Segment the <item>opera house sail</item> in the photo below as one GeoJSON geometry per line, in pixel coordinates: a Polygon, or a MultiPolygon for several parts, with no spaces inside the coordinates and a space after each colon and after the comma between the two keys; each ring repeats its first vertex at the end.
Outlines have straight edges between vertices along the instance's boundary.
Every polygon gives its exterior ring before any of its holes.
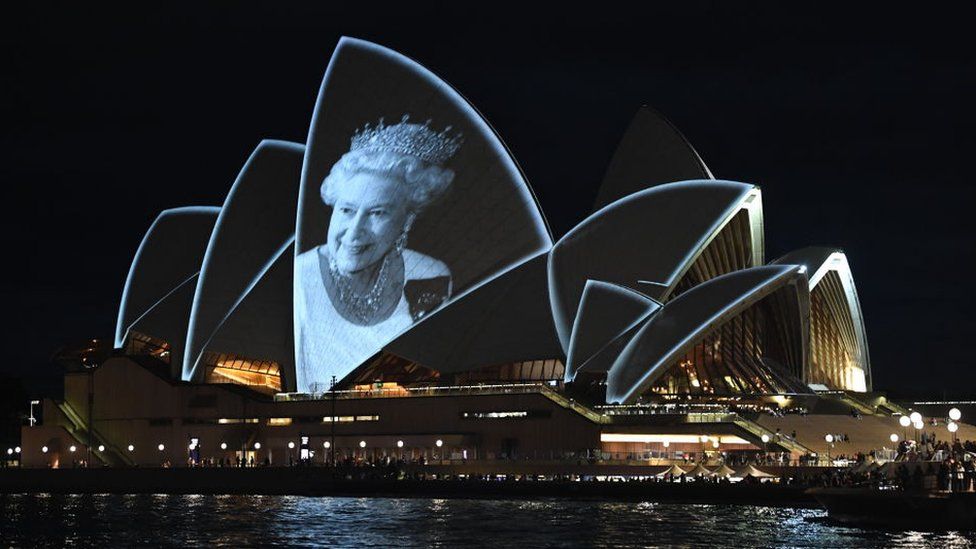
{"type": "MultiPolygon", "coordinates": [[[[451,86],[414,61],[375,44],[346,37],[339,42],[325,72],[311,116],[307,144],[263,140],[243,164],[221,206],[175,208],[159,213],[136,251],[122,294],[112,356],[98,369],[103,376],[123,376],[142,367],[138,382],[172,398],[168,413],[151,423],[197,432],[236,424],[239,436],[254,442],[247,425],[290,426],[317,437],[343,421],[387,444],[381,423],[398,417],[445,420],[440,440],[475,449],[483,436],[508,456],[518,452],[514,440],[478,427],[480,419],[549,418],[573,429],[554,429],[547,437],[570,437],[557,444],[595,447],[610,421],[596,410],[603,406],[635,406],[658,402],[735,402],[817,398],[819,392],[871,392],[872,381],[864,319],[846,254],[835,248],[801,248],[767,264],[762,191],[755,183],[716,179],[689,142],[660,114],[644,106],[637,113],[609,164],[592,213],[555,240],[525,175],[490,124],[451,86]],[[353,408],[343,419],[320,408],[329,397],[353,408]],[[484,399],[403,399],[399,396],[463,395],[484,399]],[[185,424],[174,420],[189,408],[204,415],[185,424]]],[[[65,398],[65,417],[84,418],[85,402],[65,398]]],[[[136,411],[119,408],[105,414],[122,423],[136,411]]],[[[734,440],[759,440],[757,426],[734,440]]],[[[116,426],[102,434],[107,442],[126,429],[116,426]]]]}

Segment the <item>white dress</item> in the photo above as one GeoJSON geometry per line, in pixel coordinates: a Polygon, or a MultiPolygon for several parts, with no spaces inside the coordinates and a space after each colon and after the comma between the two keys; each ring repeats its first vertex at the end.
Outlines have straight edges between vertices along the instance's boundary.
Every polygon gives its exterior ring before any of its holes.
{"type": "MultiPolygon", "coordinates": [[[[318,247],[297,255],[295,265],[294,304],[296,363],[296,385],[299,392],[317,392],[329,389],[332,375],[339,381],[381,349],[387,343],[411,325],[413,321],[406,296],[402,293],[394,311],[388,318],[374,325],[364,326],[351,323],[341,316],[334,306],[325,288],[321,273],[318,247]]],[[[405,280],[427,277],[427,273],[447,272],[446,266],[441,262],[423,254],[410,250],[403,250],[405,280]]]]}

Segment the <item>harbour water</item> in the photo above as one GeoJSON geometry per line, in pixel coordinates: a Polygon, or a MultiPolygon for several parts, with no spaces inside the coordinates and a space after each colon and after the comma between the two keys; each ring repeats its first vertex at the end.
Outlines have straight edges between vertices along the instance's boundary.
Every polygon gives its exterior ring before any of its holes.
{"type": "Polygon", "coordinates": [[[822,510],[730,505],[703,505],[553,500],[517,501],[445,499],[407,499],[270,496],[105,495],[0,494],[0,547],[63,546],[129,547],[133,546],[184,547],[200,545],[246,547],[277,545],[320,547],[614,547],[851,547],[855,548],[908,547],[976,547],[976,532],[892,532],[839,526],[827,522],[822,510]]]}

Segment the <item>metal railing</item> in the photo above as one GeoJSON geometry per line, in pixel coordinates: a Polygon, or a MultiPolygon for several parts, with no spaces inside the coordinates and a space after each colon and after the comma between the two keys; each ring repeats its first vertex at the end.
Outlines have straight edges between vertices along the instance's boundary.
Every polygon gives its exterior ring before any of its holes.
{"type": "MultiPolygon", "coordinates": [[[[68,431],[76,440],[80,444],[87,445],[87,435],[90,428],[68,401],[57,401],[56,403],[59,409],[65,417],[71,423],[72,429],[68,431]]],[[[130,466],[135,464],[134,460],[121,451],[116,447],[108,442],[96,429],[91,430],[92,436],[99,444],[103,444],[106,448],[105,454],[110,453],[122,462],[130,466]]],[[[93,453],[95,449],[91,449],[93,453]]]]}

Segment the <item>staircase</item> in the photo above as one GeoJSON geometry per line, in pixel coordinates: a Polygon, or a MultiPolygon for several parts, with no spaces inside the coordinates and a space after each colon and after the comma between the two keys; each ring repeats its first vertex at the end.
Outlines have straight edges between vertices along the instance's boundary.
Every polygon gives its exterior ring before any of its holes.
{"type": "MultiPolygon", "coordinates": [[[[104,462],[114,466],[125,465],[132,466],[136,464],[131,457],[110,443],[95,430],[92,433],[92,439],[95,445],[102,445],[106,448],[104,452],[98,452],[97,447],[90,449],[98,458],[104,462]]],[[[90,442],[87,424],[76,410],[66,401],[56,402],[63,416],[70,422],[70,429],[66,429],[80,445],[86,445],[90,442]]]]}

